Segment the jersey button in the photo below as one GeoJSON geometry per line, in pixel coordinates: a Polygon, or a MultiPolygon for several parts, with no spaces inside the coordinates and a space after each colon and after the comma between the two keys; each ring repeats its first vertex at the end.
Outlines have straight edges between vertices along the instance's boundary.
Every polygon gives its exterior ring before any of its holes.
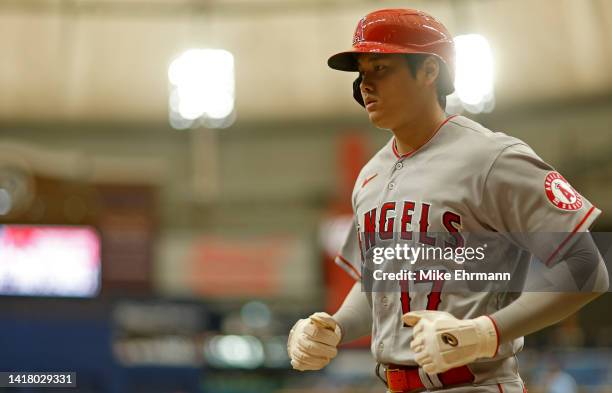
{"type": "Polygon", "coordinates": [[[388,308],[388,298],[387,296],[383,296],[381,300],[382,305],[386,308],[387,306],[388,308]]]}
{"type": "Polygon", "coordinates": [[[401,162],[398,162],[395,167],[397,169],[395,170],[399,170],[402,169],[403,165],[401,162]]]}
{"type": "Polygon", "coordinates": [[[395,187],[395,183],[389,183],[388,188],[390,189],[388,190],[393,190],[395,187]]]}
{"type": "Polygon", "coordinates": [[[379,350],[382,351],[384,350],[384,344],[381,342],[379,345],[379,350]]]}

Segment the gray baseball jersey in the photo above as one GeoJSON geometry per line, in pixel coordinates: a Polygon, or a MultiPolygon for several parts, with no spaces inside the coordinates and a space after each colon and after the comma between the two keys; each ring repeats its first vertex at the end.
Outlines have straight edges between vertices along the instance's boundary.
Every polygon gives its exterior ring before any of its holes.
{"type": "MultiPolygon", "coordinates": [[[[427,243],[427,232],[501,232],[514,234],[512,240],[524,250],[523,259],[532,255],[545,262],[560,251],[549,244],[534,241],[520,234],[532,232],[575,232],[587,229],[601,212],[573,189],[563,177],[534,153],[532,149],[520,140],[502,133],[495,133],[463,116],[451,116],[445,120],[431,138],[418,150],[402,155],[398,153],[393,138],[364,166],[356,182],[352,197],[355,229],[350,231],[335,262],[359,281],[363,262],[362,250],[369,248],[380,232],[412,233],[420,242],[427,243]]],[[[371,302],[373,318],[371,350],[376,360],[384,364],[416,365],[409,343],[412,339],[412,328],[405,326],[400,318],[406,311],[432,309],[449,312],[458,318],[465,319],[491,314],[512,302],[519,294],[494,292],[446,293],[442,290],[438,296],[430,296],[424,291],[413,291],[409,289],[405,292],[371,292],[371,302]]],[[[523,342],[521,338],[501,345],[495,358],[480,360],[468,365],[475,377],[474,384],[492,384],[520,381],[515,354],[522,349],[523,342]]]]}

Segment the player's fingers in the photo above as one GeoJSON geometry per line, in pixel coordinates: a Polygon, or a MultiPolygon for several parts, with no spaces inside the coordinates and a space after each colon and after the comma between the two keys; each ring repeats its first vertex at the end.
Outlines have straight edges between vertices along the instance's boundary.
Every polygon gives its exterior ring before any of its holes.
{"type": "Polygon", "coordinates": [[[290,362],[293,369],[301,371],[305,371],[306,369],[304,365],[302,365],[300,361],[294,360],[292,358],[291,362],[290,362]]]}
{"type": "Polygon", "coordinates": [[[414,326],[413,331],[413,335],[415,335],[415,336],[423,332],[425,327],[425,324],[428,323],[426,320],[422,320],[414,326]]]}
{"type": "Polygon", "coordinates": [[[441,311],[421,310],[412,311],[403,315],[402,318],[405,323],[410,326],[415,326],[418,322],[423,321],[429,321],[431,322],[439,319],[444,318],[452,317],[452,315],[446,312],[441,311]]]}
{"type": "Polygon", "coordinates": [[[328,314],[323,312],[319,312],[314,314],[309,317],[312,322],[318,325],[323,328],[331,330],[335,330],[336,326],[336,321],[328,314]]]}
{"type": "Polygon", "coordinates": [[[412,352],[413,351],[416,355],[416,353],[420,353],[424,351],[425,347],[424,345],[413,346],[411,345],[412,352]]]}
{"type": "Polygon", "coordinates": [[[300,361],[296,360],[292,360],[291,363],[292,367],[297,370],[302,371],[315,370],[319,370],[325,366],[325,364],[316,364],[308,362],[300,361]]]}
{"type": "Polygon", "coordinates": [[[291,353],[290,357],[295,360],[314,363],[321,362],[329,360],[327,357],[321,356],[317,356],[303,351],[299,349],[294,349],[291,353]]]}
{"type": "Polygon", "coordinates": [[[305,333],[312,337],[326,337],[335,338],[338,336],[335,331],[322,326],[317,323],[312,322],[307,324],[304,329],[304,333],[305,333]]]}
{"type": "Polygon", "coordinates": [[[318,360],[310,359],[292,359],[291,362],[292,366],[296,369],[304,371],[305,370],[319,370],[325,366],[329,363],[329,359],[322,359],[318,360]]]}
{"type": "Polygon", "coordinates": [[[414,326],[418,323],[421,318],[421,314],[420,316],[418,312],[411,312],[404,314],[402,317],[403,322],[407,324],[409,326],[414,326]]]}
{"type": "Polygon", "coordinates": [[[414,351],[417,351],[417,348],[422,347],[424,344],[424,338],[421,336],[423,335],[418,335],[414,337],[410,344],[410,348],[414,351]]]}
{"type": "Polygon", "coordinates": [[[418,364],[422,366],[425,364],[430,363],[432,359],[431,358],[428,353],[424,352],[420,352],[415,354],[415,362],[416,360],[418,364]]]}
{"type": "Polygon", "coordinates": [[[295,360],[291,360],[291,364],[294,369],[301,371],[313,370],[317,370],[321,368],[318,368],[314,367],[314,366],[301,361],[295,360]]]}
{"type": "Polygon", "coordinates": [[[305,353],[317,356],[328,358],[333,358],[337,355],[337,351],[336,347],[331,346],[324,344],[315,342],[311,340],[306,340],[298,342],[298,348],[305,353]]]}
{"type": "Polygon", "coordinates": [[[325,328],[322,328],[314,324],[309,324],[304,328],[304,332],[311,340],[333,346],[337,346],[340,340],[340,338],[335,332],[325,328]]]}

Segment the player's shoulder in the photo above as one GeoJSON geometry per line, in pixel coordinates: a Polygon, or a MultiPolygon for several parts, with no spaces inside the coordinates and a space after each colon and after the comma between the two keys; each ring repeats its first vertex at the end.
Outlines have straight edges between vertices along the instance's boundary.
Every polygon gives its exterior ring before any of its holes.
{"type": "Polygon", "coordinates": [[[475,121],[464,116],[455,116],[448,121],[448,137],[461,147],[459,151],[463,152],[466,156],[475,157],[481,157],[487,159],[497,156],[507,150],[520,150],[530,154],[535,154],[531,148],[526,143],[520,139],[500,131],[494,131],[475,121]]]}
{"type": "Polygon", "coordinates": [[[452,118],[448,121],[448,125],[452,132],[468,146],[480,149],[502,150],[509,146],[517,144],[525,144],[522,140],[500,131],[494,131],[475,121],[464,116],[459,115],[452,118]]]}
{"type": "Polygon", "coordinates": [[[362,168],[359,176],[367,176],[369,172],[382,168],[396,160],[396,158],[394,155],[392,146],[394,138],[392,136],[369,160],[362,168]]]}

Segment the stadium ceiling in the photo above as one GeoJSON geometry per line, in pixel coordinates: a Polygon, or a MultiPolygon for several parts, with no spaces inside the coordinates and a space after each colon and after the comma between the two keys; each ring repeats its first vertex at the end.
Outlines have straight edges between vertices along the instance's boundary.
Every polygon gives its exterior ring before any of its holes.
{"type": "Polygon", "coordinates": [[[587,1],[527,0],[435,1],[370,1],[338,0],[334,1],[280,0],[187,1],[175,0],[2,0],[0,4],[0,46],[0,121],[94,121],[98,120],[166,122],[168,114],[168,65],[178,55],[188,48],[223,48],[235,56],[236,82],[236,106],[239,119],[303,118],[359,115],[361,108],[352,101],[350,88],[354,75],[336,72],[327,68],[326,61],[330,54],[349,47],[354,26],[361,16],[375,8],[409,6],[430,12],[444,22],[454,34],[477,33],[487,38],[493,50],[497,108],[611,95],[612,86],[612,2],[601,0],[587,1]]]}

